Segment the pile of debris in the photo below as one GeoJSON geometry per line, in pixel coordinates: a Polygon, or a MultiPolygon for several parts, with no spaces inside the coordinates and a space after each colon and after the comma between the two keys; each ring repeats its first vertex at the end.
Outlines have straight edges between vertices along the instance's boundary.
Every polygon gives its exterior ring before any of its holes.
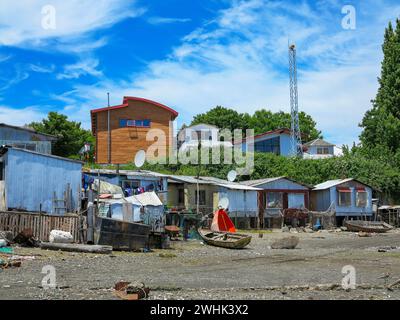
{"type": "Polygon", "coordinates": [[[114,294],[118,297],[125,300],[137,300],[144,299],[148,298],[148,297],[150,290],[148,287],[145,287],[144,283],[139,282],[135,282],[133,283],[124,281],[120,281],[115,284],[114,289],[114,294]]]}

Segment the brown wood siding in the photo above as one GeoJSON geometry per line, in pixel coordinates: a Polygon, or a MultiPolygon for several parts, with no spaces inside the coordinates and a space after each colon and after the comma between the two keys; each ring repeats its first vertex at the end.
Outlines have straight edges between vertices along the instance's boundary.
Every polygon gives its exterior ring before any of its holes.
{"type": "MultiPolygon", "coordinates": [[[[124,108],[116,109],[110,111],[111,138],[111,163],[116,164],[124,164],[133,162],[135,154],[140,150],[147,150],[155,141],[146,141],[146,135],[150,129],[160,129],[165,133],[166,139],[165,145],[166,149],[165,154],[159,154],[163,157],[166,157],[168,153],[169,141],[169,122],[173,120],[173,116],[170,112],[159,107],[146,102],[138,101],[129,101],[129,106],[124,108]],[[121,119],[142,120],[151,119],[151,124],[150,128],[120,128],[119,123],[121,119]]],[[[96,137],[97,141],[96,160],[97,163],[108,163],[108,142],[107,119],[107,111],[97,113],[96,120],[96,137]]]]}

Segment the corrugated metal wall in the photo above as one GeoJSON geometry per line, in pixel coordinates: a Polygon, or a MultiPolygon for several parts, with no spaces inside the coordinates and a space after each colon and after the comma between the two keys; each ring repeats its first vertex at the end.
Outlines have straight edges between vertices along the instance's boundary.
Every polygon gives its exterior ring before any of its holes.
{"type": "Polygon", "coordinates": [[[64,198],[64,193],[67,189],[69,183],[72,191],[72,195],[71,202],[73,211],[78,209],[79,197],[78,193],[81,189],[82,180],[81,175],[82,163],[47,156],[10,148],[5,155],[6,164],[5,173],[5,183],[7,208],[12,209],[25,210],[35,212],[39,212],[41,203],[43,212],[53,213],[53,195],[55,191],[58,199],[64,198]]]}
{"type": "Polygon", "coordinates": [[[226,188],[220,187],[220,194],[218,198],[227,197],[229,201],[229,212],[236,213],[238,217],[250,216],[255,217],[258,215],[258,210],[257,191],[253,191],[249,190],[248,191],[240,190],[231,190],[226,188]]]}

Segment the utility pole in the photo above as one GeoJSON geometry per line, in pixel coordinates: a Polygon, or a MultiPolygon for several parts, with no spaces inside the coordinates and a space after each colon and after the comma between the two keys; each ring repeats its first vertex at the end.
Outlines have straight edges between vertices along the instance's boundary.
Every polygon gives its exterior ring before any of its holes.
{"type": "Polygon", "coordinates": [[[294,43],[293,45],[289,45],[289,63],[290,85],[290,95],[291,117],[291,155],[295,157],[300,156],[298,157],[303,157],[303,151],[301,137],[300,127],[299,122],[298,99],[297,74],[296,48],[294,43]]]}
{"type": "Polygon", "coordinates": [[[107,119],[107,123],[108,137],[108,164],[111,164],[111,138],[110,121],[110,95],[111,94],[107,93],[108,101],[107,119]]]}

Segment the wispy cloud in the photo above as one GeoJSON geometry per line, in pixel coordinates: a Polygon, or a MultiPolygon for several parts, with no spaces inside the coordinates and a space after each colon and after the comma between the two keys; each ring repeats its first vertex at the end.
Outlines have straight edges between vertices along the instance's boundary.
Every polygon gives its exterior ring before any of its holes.
{"type": "Polygon", "coordinates": [[[0,80],[0,92],[7,90],[13,86],[29,78],[30,75],[29,74],[27,71],[23,70],[19,67],[17,67],[16,70],[15,74],[13,77],[9,78],[5,78],[1,77],[0,80]]]}
{"type": "Polygon", "coordinates": [[[8,55],[0,54],[0,63],[6,62],[8,60],[12,58],[12,55],[8,55]]]}
{"type": "Polygon", "coordinates": [[[57,75],[57,79],[77,79],[83,76],[88,76],[98,77],[102,75],[102,71],[96,69],[99,64],[99,60],[91,58],[87,58],[81,60],[74,64],[64,66],[64,72],[57,75]]]}
{"type": "Polygon", "coordinates": [[[30,64],[29,67],[33,72],[42,73],[51,73],[55,71],[55,66],[56,65],[52,64],[48,66],[44,66],[40,64],[30,64]]]}
{"type": "Polygon", "coordinates": [[[87,37],[88,34],[97,30],[108,27],[125,19],[135,17],[144,13],[144,9],[140,8],[136,5],[136,1],[128,0],[87,0],[83,1],[79,0],[53,0],[49,2],[48,0],[21,0],[17,1],[13,0],[2,0],[0,14],[0,45],[15,46],[27,48],[42,48],[51,45],[53,49],[57,49],[56,44],[62,43],[67,37],[69,43],[73,42],[77,44],[82,44],[82,37],[86,35],[86,40],[93,40],[93,37],[87,37]],[[43,22],[50,18],[55,22],[54,28],[48,28],[43,22]],[[55,11],[42,11],[44,7],[50,5],[55,11]]]}
{"type": "Polygon", "coordinates": [[[189,22],[192,20],[188,18],[181,18],[163,17],[154,16],[147,19],[147,22],[154,25],[159,25],[177,23],[184,23],[189,22]]]}

